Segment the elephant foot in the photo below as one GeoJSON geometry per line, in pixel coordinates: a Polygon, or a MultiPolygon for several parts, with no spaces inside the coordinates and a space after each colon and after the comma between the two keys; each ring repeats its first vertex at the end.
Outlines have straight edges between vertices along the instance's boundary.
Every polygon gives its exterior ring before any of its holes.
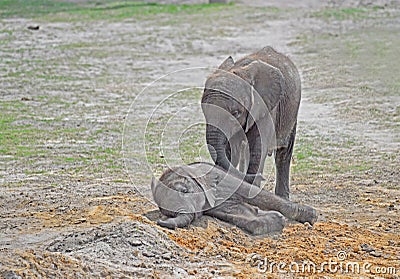
{"type": "Polygon", "coordinates": [[[305,205],[298,205],[297,211],[293,219],[301,223],[305,223],[307,222],[311,224],[312,225],[316,222],[318,218],[317,211],[313,208],[309,206],[305,205]]]}
{"type": "Polygon", "coordinates": [[[265,212],[264,214],[249,222],[248,226],[246,228],[251,234],[255,235],[272,234],[281,233],[286,223],[285,217],[280,213],[276,211],[268,211],[270,212],[265,212]]]}

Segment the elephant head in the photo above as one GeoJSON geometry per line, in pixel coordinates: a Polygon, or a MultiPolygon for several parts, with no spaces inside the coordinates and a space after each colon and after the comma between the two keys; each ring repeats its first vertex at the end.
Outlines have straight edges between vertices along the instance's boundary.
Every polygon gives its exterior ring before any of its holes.
{"type": "Polygon", "coordinates": [[[151,186],[153,197],[157,205],[159,206],[161,213],[169,218],[162,220],[158,220],[157,223],[161,226],[173,229],[180,227],[184,227],[188,225],[194,220],[202,216],[203,211],[204,211],[215,206],[215,188],[211,188],[209,182],[203,181],[204,177],[200,176],[189,166],[185,166],[179,168],[171,169],[165,172],[158,182],[153,176],[151,186]]]}
{"type": "MultiPolygon", "coordinates": [[[[246,134],[255,126],[263,144],[261,146],[265,149],[272,149],[273,142],[275,142],[274,114],[274,110],[283,93],[284,81],[283,76],[280,70],[262,61],[249,59],[235,64],[232,58],[228,57],[212,75],[207,79],[202,99],[202,108],[207,122],[206,131],[206,138],[209,148],[211,156],[216,164],[238,176],[245,177],[245,174],[241,173],[235,169],[226,151],[235,144],[240,144],[243,140],[247,140],[246,134]],[[231,140],[235,137],[235,143],[231,140]]],[[[266,150],[260,152],[268,152],[266,150]]]]}

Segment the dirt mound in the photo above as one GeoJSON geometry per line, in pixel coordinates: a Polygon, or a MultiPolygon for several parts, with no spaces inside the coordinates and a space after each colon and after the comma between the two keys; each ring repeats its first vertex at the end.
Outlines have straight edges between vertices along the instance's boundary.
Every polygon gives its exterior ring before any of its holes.
{"type": "Polygon", "coordinates": [[[232,268],[230,263],[211,256],[205,263],[204,258],[197,257],[195,253],[179,246],[164,233],[153,226],[135,221],[125,221],[120,223],[106,224],[69,233],[64,234],[50,241],[50,243],[35,249],[13,251],[9,250],[7,258],[0,258],[2,263],[9,268],[3,270],[0,265],[0,274],[6,278],[19,278],[23,277],[42,278],[78,278],[82,277],[103,278],[107,277],[118,278],[129,276],[136,278],[150,278],[159,277],[187,278],[189,273],[203,276],[222,272],[226,269],[232,268]]]}

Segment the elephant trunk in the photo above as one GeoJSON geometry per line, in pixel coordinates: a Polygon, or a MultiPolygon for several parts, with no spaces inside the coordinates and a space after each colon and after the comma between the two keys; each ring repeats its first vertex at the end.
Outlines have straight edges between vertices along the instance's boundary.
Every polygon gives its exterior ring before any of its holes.
{"type": "Polygon", "coordinates": [[[219,129],[210,125],[207,125],[206,130],[206,139],[209,146],[209,151],[212,158],[215,163],[225,169],[229,167],[230,163],[227,157],[225,152],[227,141],[227,139],[223,132],[219,129]]]}
{"type": "Polygon", "coordinates": [[[179,214],[175,217],[169,218],[165,220],[161,220],[161,219],[157,221],[157,224],[163,227],[165,227],[171,229],[179,228],[187,226],[192,222],[195,216],[195,214],[193,213],[183,213],[179,214]]]}
{"type": "Polygon", "coordinates": [[[206,130],[206,138],[208,145],[209,151],[213,161],[215,162],[215,164],[230,172],[233,175],[239,178],[244,179],[246,175],[235,168],[227,157],[226,151],[226,147],[228,143],[228,140],[225,134],[219,129],[211,125],[207,125],[206,130]]]}

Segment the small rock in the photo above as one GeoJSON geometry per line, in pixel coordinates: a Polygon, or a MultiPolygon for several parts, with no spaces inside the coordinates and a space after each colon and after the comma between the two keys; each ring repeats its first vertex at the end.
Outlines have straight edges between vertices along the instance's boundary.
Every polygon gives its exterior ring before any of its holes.
{"type": "Polygon", "coordinates": [[[391,246],[395,246],[395,241],[391,240],[388,240],[388,245],[391,246]]]}
{"type": "Polygon", "coordinates": [[[372,247],[371,247],[367,244],[361,244],[361,249],[366,252],[370,253],[371,252],[376,250],[372,247]]]}
{"type": "Polygon", "coordinates": [[[31,25],[27,27],[29,30],[36,30],[34,31],[39,30],[40,26],[39,28],[39,25],[31,25]]]}
{"type": "Polygon", "coordinates": [[[138,246],[142,245],[142,241],[137,239],[130,239],[129,238],[128,243],[133,246],[138,246]]]}
{"type": "Polygon", "coordinates": [[[144,250],[142,253],[143,256],[148,257],[155,257],[155,254],[147,250],[144,250]]]}
{"type": "Polygon", "coordinates": [[[78,224],[86,222],[86,218],[82,218],[84,217],[80,218],[79,218],[74,221],[74,224],[78,224]]]}
{"type": "Polygon", "coordinates": [[[395,210],[395,208],[394,204],[391,204],[388,206],[388,210],[391,211],[395,210]]]}
{"type": "Polygon", "coordinates": [[[166,254],[165,252],[162,256],[162,258],[166,260],[170,260],[172,257],[172,253],[168,252],[166,254]]]}
{"type": "Polygon", "coordinates": [[[382,252],[378,251],[374,251],[376,250],[372,251],[369,253],[369,254],[375,257],[381,257],[382,256],[382,252]]]}

